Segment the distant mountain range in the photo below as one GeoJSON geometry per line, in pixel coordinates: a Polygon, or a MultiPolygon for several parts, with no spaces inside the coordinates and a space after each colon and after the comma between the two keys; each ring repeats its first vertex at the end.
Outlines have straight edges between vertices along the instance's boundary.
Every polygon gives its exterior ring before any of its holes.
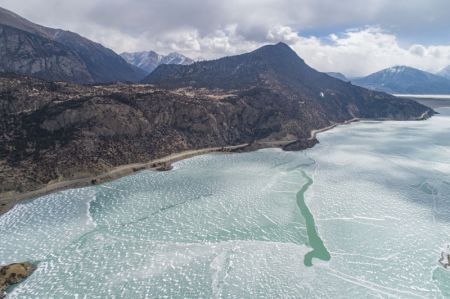
{"type": "Polygon", "coordinates": [[[186,65],[194,63],[195,61],[181,54],[174,52],[167,55],[161,55],[153,51],[147,51],[145,52],[131,52],[133,53],[125,52],[119,55],[123,58],[129,63],[144,70],[148,74],[150,73],[160,65],[163,64],[177,64],[186,65]]]}
{"type": "Polygon", "coordinates": [[[341,80],[345,82],[349,82],[350,80],[343,74],[339,72],[327,72],[326,74],[337,79],[341,80]]]}
{"type": "Polygon", "coordinates": [[[8,10],[0,8],[0,72],[6,73],[8,72],[34,76],[48,80],[61,80],[79,83],[101,83],[121,81],[137,82],[147,74],[142,70],[128,63],[113,51],[72,32],[44,27],[33,23],[8,10]]]}
{"type": "Polygon", "coordinates": [[[450,94],[450,80],[441,76],[410,67],[404,66],[397,66],[385,69],[372,74],[365,77],[352,80],[352,83],[370,89],[396,94],[450,94]]]}

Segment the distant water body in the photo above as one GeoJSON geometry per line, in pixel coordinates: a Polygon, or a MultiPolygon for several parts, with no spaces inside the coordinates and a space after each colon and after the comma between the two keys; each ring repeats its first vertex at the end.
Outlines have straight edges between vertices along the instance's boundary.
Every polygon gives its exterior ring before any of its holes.
{"type": "Polygon", "coordinates": [[[436,95],[418,94],[395,94],[393,95],[399,97],[416,98],[420,98],[427,99],[425,98],[432,99],[450,99],[450,95],[436,95]]]}
{"type": "Polygon", "coordinates": [[[178,162],[172,171],[162,172],[146,171],[98,186],[63,191],[19,204],[0,218],[0,264],[30,260],[37,264],[37,270],[28,279],[11,290],[7,298],[290,298],[298,297],[317,298],[443,298],[450,297],[450,272],[438,262],[450,240],[450,108],[441,108],[439,114],[426,121],[384,122],[367,121],[339,127],[319,135],[320,144],[311,149],[300,152],[284,152],[272,149],[242,154],[209,154],[178,162]]]}

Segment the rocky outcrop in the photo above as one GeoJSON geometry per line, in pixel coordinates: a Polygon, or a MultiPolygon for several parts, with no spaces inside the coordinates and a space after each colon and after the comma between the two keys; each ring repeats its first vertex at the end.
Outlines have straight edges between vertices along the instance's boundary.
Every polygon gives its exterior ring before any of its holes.
{"type": "Polygon", "coordinates": [[[2,298],[6,295],[6,291],[9,286],[15,284],[19,283],[31,274],[34,268],[31,263],[15,263],[10,265],[0,266],[0,298],[2,298]]]}

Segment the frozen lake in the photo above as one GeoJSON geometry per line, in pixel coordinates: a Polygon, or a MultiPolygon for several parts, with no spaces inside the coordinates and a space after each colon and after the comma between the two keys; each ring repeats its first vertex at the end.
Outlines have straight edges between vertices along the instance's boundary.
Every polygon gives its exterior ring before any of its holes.
{"type": "Polygon", "coordinates": [[[450,109],[443,107],[438,115],[427,121],[395,122],[363,122],[339,127],[319,135],[320,144],[304,152],[284,152],[272,149],[242,154],[213,154],[196,157],[176,163],[173,171],[165,172],[146,171],[98,186],[64,191],[19,204],[0,218],[0,264],[32,260],[37,266],[37,271],[9,293],[7,298],[237,298],[288,298],[297,297],[320,298],[382,298],[389,297],[412,298],[450,298],[450,273],[439,262],[442,253],[450,241],[450,109]]]}

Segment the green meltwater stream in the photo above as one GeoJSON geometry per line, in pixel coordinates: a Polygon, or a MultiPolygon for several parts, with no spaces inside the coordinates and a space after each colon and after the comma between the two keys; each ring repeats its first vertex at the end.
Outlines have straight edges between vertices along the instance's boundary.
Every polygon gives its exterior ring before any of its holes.
{"type": "Polygon", "coordinates": [[[166,172],[145,171],[97,186],[63,191],[18,204],[15,208],[0,217],[0,264],[29,261],[36,265],[36,271],[22,283],[9,290],[7,298],[328,298],[425,298],[450,298],[450,271],[444,268],[450,237],[450,109],[440,109],[440,114],[427,121],[413,122],[363,122],[339,127],[319,135],[320,144],[304,152],[287,152],[271,149],[242,154],[213,154],[196,157],[175,163],[173,170],[166,172]]]}
{"type": "Polygon", "coordinates": [[[313,183],[313,180],[302,170],[302,175],[306,178],[307,182],[302,188],[297,195],[297,199],[298,203],[301,213],[305,220],[306,227],[308,238],[308,245],[314,249],[305,255],[304,262],[306,266],[312,266],[312,258],[316,257],[322,260],[327,261],[331,258],[329,253],[323,243],[323,242],[318,234],[315,224],[313,216],[310,211],[305,202],[305,193],[308,189],[313,183]]]}

